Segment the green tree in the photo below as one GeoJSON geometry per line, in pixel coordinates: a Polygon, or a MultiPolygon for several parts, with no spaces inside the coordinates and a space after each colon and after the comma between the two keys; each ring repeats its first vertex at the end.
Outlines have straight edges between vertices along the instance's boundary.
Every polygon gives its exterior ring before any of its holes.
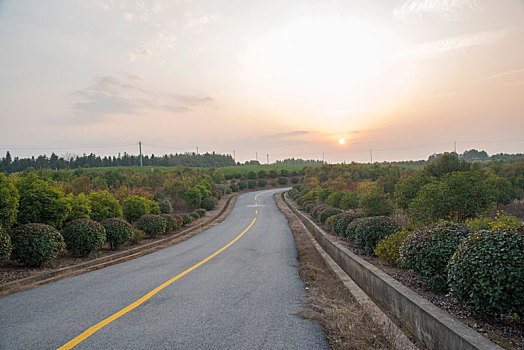
{"type": "Polygon", "coordinates": [[[356,192],[346,192],[343,196],[340,201],[340,208],[345,210],[357,208],[359,203],[358,193],[356,192]]]}
{"type": "Polygon", "coordinates": [[[64,198],[67,200],[70,210],[66,219],[66,223],[78,219],[84,219],[82,218],[89,219],[91,211],[88,198],[83,192],[75,196],[71,193],[64,198]]]}
{"type": "Polygon", "coordinates": [[[142,216],[150,213],[150,207],[147,199],[143,197],[137,195],[133,195],[126,198],[123,203],[123,215],[126,220],[131,223],[136,221],[142,216]]]}
{"type": "Polygon", "coordinates": [[[188,204],[188,205],[192,206],[196,206],[200,204],[202,200],[202,195],[201,191],[197,188],[193,187],[184,192],[184,198],[188,204]]]}
{"type": "Polygon", "coordinates": [[[359,205],[363,209],[365,216],[388,216],[393,214],[394,208],[392,204],[386,197],[383,193],[372,192],[368,194],[360,196],[359,205]]]}
{"type": "Polygon", "coordinates": [[[101,191],[99,192],[92,192],[88,197],[89,203],[91,210],[90,216],[92,220],[99,222],[109,218],[122,218],[122,208],[117,200],[113,196],[112,194],[106,191],[101,191]]]}
{"type": "Polygon", "coordinates": [[[425,166],[423,171],[427,174],[431,176],[439,178],[444,175],[449,173],[463,171],[469,171],[471,168],[471,164],[460,160],[455,153],[448,153],[446,152],[435,160],[430,162],[429,164],[425,166]]]}
{"type": "Polygon", "coordinates": [[[37,223],[41,223],[53,226],[60,229],[67,217],[69,212],[69,207],[66,199],[64,193],[60,190],[51,186],[47,183],[39,178],[35,173],[31,172],[29,174],[21,178],[16,182],[16,186],[20,195],[19,208],[17,219],[17,224],[37,223]]]}
{"type": "Polygon", "coordinates": [[[19,195],[18,191],[9,178],[2,173],[0,173],[0,227],[3,227],[4,229],[8,229],[14,224],[18,212],[19,200],[19,195]]]}
{"type": "Polygon", "coordinates": [[[498,204],[502,204],[506,205],[510,203],[515,199],[514,195],[514,191],[512,185],[510,181],[502,177],[495,175],[490,175],[486,181],[494,197],[495,202],[498,204]]]}
{"type": "Polygon", "coordinates": [[[417,195],[421,188],[432,181],[432,177],[421,171],[405,179],[400,182],[395,186],[394,195],[395,201],[397,206],[402,209],[407,210],[410,204],[417,195]]]}
{"type": "Polygon", "coordinates": [[[214,182],[214,183],[219,184],[223,183],[225,181],[225,177],[222,170],[220,169],[215,169],[213,173],[212,178],[214,182]]]}
{"type": "Polygon", "coordinates": [[[336,208],[340,208],[341,199],[343,198],[346,193],[347,192],[341,191],[336,191],[332,193],[327,197],[325,202],[329,205],[336,208]]]}

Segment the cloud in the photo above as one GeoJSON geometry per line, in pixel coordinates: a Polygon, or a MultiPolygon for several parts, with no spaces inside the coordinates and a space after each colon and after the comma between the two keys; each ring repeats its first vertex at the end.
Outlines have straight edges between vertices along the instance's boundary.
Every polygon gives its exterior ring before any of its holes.
{"type": "Polygon", "coordinates": [[[465,12],[478,9],[477,2],[476,0],[408,0],[399,7],[394,10],[394,16],[401,21],[416,20],[423,20],[430,16],[437,17],[449,21],[453,21],[460,20],[463,16],[465,12]]]}
{"type": "Polygon", "coordinates": [[[129,52],[130,60],[131,62],[135,61],[138,57],[148,57],[152,56],[152,54],[151,50],[143,48],[139,48],[141,49],[135,49],[129,52]]]}
{"type": "Polygon", "coordinates": [[[111,75],[95,78],[93,84],[81,90],[76,91],[74,95],[83,99],[77,102],[72,105],[72,109],[75,115],[70,121],[78,124],[82,124],[96,122],[102,120],[105,116],[112,115],[139,115],[149,110],[164,111],[174,114],[186,112],[209,104],[215,100],[211,97],[206,95],[189,95],[165,93],[150,90],[144,87],[144,80],[141,76],[135,75],[111,75]]]}
{"type": "Polygon", "coordinates": [[[166,46],[166,47],[171,48],[175,40],[175,38],[173,35],[166,31],[162,30],[163,31],[158,32],[156,36],[156,38],[166,46]]]}
{"type": "Polygon", "coordinates": [[[446,55],[459,53],[463,50],[469,48],[488,44],[499,41],[508,34],[508,30],[499,30],[468,34],[445,39],[418,44],[397,52],[396,54],[392,56],[392,59],[399,59],[410,58],[418,60],[424,60],[437,57],[441,57],[446,55]]]}
{"type": "Polygon", "coordinates": [[[128,12],[124,12],[122,15],[125,20],[128,21],[133,21],[135,16],[135,15],[128,12]]]}

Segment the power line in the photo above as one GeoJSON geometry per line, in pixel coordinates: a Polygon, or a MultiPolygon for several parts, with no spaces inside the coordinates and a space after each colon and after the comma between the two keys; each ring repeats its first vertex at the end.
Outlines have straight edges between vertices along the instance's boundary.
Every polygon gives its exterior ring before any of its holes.
{"type": "Polygon", "coordinates": [[[117,144],[107,145],[81,145],[83,146],[77,145],[68,146],[50,147],[13,147],[4,145],[0,145],[0,149],[15,150],[51,150],[55,149],[60,150],[75,148],[109,148],[116,147],[131,146],[135,146],[139,143],[134,142],[136,143],[117,144]]]}

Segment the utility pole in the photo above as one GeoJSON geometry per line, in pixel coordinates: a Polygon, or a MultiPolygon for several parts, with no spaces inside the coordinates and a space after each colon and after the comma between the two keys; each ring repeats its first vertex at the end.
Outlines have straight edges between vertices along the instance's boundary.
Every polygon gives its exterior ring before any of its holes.
{"type": "Polygon", "coordinates": [[[324,152],[322,152],[322,161],[324,162],[325,161],[324,152]]]}
{"type": "Polygon", "coordinates": [[[199,153],[199,150],[197,146],[196,149],[197,153],[196,151],[198,157],[199,153]]]}
{"type": "Polygon", "coordinates": [[[142,154],[141,145],[141,141],[139,141],[139,155],[140,163],[140,167],[143,167],[143,161],[142,154]]]}
{"type": "Polygon", "coordinates": [[[456,141],[454,141],[454,153],[456,154],[457,153],[456,150],[456,141]]]}
{"type": "Polygon", "coordinates": [[[233,150],[233,159],[235,162],[236,165],[236,157],[235,150],[233,150]]]}
{"type": "Polygon", "coordinates": [[[373,164],[372,150],[370,148],[370,154],[371,164],[373,164]]]}
{"type": "Polygon", "coordinates": [[[258,161],[258,153],[256,151],[256,161],[258,161]]]}
{"type": "Polygon", "coordinates": [[[267,154],[267,163],[269,166],[269,154],[267,154]]]}

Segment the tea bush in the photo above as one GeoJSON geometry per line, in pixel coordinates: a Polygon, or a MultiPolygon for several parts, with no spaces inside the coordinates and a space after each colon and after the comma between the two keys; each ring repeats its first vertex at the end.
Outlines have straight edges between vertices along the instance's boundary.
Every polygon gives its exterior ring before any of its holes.
{"type": "Polygon", "coordinates": [[[188,225],[193,222],[193,218],[189,215],[187,214],[183,214],[181,215],[182,219],[182,225],[184,226],[188,225]]]}
{"type": "Polygon", "coordinates": [[[165,232],[170,232],[176,230],[178,227],[178,222],[176,217],[171,214],[159,214],[160,217],[164,218],[164,219],[166,223],[166,227],[165,232]]]}
{"type": "Polygon", "coordinates": [[[282,185],[287,184],[288,182],[288,178],[286,177],[279,177],[278,179],[278,183],[282,185]]]}
{"type": "Polygon", "coordinates": [[[201,204],[202,208],[208,211],[214,210],[217,204],[217,199],[216,201],[215,197],[205,197],[201,204]]]}
{"type": "Polygon", "coordinates": [[[193,220],[192,221],[198,220],[200,217],[200,215],[196,212],[195,211],[188,214],[188,215],[192,217],[193,220]]]}
{"type": "Polygon", "coordinates": [[[345,237],[348,242],[354,242],[355,238],[356,232],[361,223],[365,218],[360,217],[362,218],[357,218],[353,220],[347,225],[346,230],[344,234],[345,237]]]}
{"type": "Polygon", "coordinates": [[[461,244],[451,259],[448,266],[448,281],[451,293],[462,305],[469,306],[478,314],[486,318],[515,314],[520,317],[524,316],[524,262],[524,230],[515,228],[500,228],[493,230],[483,230],[469,235],[461,244]]]}
{"type": "Polygon", "coordinates": [[[293,177],[292,176],[291,181],[293,184],[298,184],[300,181],[301,180],[297,177],[293,177]]]}
{"type": "Polygon", "coordinates": [[[198,210],[197,208],[194,212],[198,214],[200,218],[204,216],[206,212],[206,209],[200,208],[198,210]]]}
{"type": "Polygon", "coordinates": [[[129,244],[134,245],[140,244],[142,240],[146,235],[145,232],[139,229],[135,228],[133,228],[133,231],[130,238],[129,239],[129,244]]]}
{"type": "Polygon", "coordinates": [[[101,223],[105,230],[106,238],[106,242],[108,242],[110,246],[111,250],[117,250],[124,243],[130,239],[133,233],[133,227],[126,221],[122,219],[118,218],[112,218],[101,221],[101,223]]]}
{"type": "Polygon", "coordinates": [[[238,184],[238,188],[241,190],[245,189],[246,187],[247,189],[247,182],[243,181],[239,181],[238,184]]]}
{"type": "Polygon", "coordinates": [[[148,199],[137,195],[133,195],[126,198],[123,203],[123,215],[125,219],[129,222],[134,222],[140,218],[141,216],[146,215],[150,213],[150,207],[148,199]]]}
{"type": "Polygon", "coordinates": [[[137,220],[135,224],[136,228],[144,231],[148,237],[155,237],[162,234],[166,233],[166,226],[167,224],[165,219],[158,215],[148,214],[141,217],[137,220]]]}
{"type": "Polygon", "coordinates": [[[346,237],[345,233],[348,226],[348,225],[356,219],[361,217],[361,214],[354,212],[345,212],[336,215],[333,222],[333,231],[336,235],[346,237]]]}
{"type": "Polygon", "coordinates": [[[342,213],[342,210],[336,208],[328,207],[319,213],[319,222],[324,223],[329,217],[342,213]]]}
{"type": "Polygon", "coordinates": [[[104,227],[100,224],[92,220],[86,219],[78,219],[67,224],[62,233],[67,249],[73,256],[81,257],[89,255],[93,251],[102,247],[102,246],[106,241],[106,236],[104,227]]]}
{"type": "Polygon", "coordinates": [[[355,237],[354,242],[363,249],[366,254],[373,255],[377,244],[380,240],[398,230],[397,226],[391,218],[386,216],[376,216],[364,218],[360,222],[355,231],[355,237]]]}
{"type": "Polygon", "coordinates": [[[171,200],[167,198],[161,200],[158,204],[160,211],[163,214],[171,214],[173,211],[173,204],[171,200]]]}
{"type": "Polygon", "coordinates": [[[230,184],[229,188],[232,190],[230,191],[237,192],[239,191],[239,187],[238,185],[233,183],[234,184],[230,184]]]}
{"type": "Polygon", "coordinates": [[[450,259],[461,242],[470,234],[474,232],[472,228],[464,224],[443,222],[436,225],[428,226],[416,231],[404,241],[400,251],[402,266],[415,272],[424,280],[429,288],[438,293],[445,293],[447,290],[447,266],[450,259]]]}
{"type": "Polygon", "coordinates": [[[268,183],[266,179],[259,179],[258,181],[258,185],[262,187],[268,186],[267,185],[268,183]]]}
{"type": "Polygon", "coordinates": [[[9,259],[11,253],[12,247],[10,236],[8,234],[1,226],[0,229],[0,260],[5,259],[9,259]]]}
{"type": "Polygon", "coordinates": [[[27,266],[39,266],[50,259],[55,257],[64,250],[65,246],[63,237],[55,228],[49,225],[37,223],[30,223],[18,227],[12,230],[10,235],[12,246],[11,259],[18,261],[27,266]]]}
{"type": "Polygon", "coordinates": [[[257,184],[257,181],[255,180],[249,180],[247,183],[248,188],[251,189],[255,188],[257,184]]]}
{"type": "Polygon", "coordinates": [[[377,256],[389,264],[397,266],[399,263],[400,252],[400,248],[405,240],[412,232],[405,230],[401,230],[387,236],[384,239],[380,240],[375,249],[374,252],[377,256]]]}

